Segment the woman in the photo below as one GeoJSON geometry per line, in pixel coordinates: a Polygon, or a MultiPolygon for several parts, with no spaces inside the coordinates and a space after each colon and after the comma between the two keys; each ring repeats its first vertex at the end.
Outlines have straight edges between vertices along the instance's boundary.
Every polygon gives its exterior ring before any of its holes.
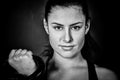
{"type": "Polygon", "coordinates": [[[47,60],[44,60],[44,63],[42,63],[41,58],[37,59],[33,57],[32,56],[32,52],[30,51],[20,49],[18,50],[12,50],[10,54],[9,59],[8,61],[11,66],[17,70],[20,74],[24,74],[28,76],[27,78],[31,80],[31,79],[36,80],[36,79],[45,80],[116,80],[116,76],[115,76],[114,72],[111,71],[105,68],[102,68],[92,64],[92,63],[88,57],[82,55],[85,55],[84,52],[89,54],[89,50],[86,49],[84,49],[88,51],[82,51],[83,47],[86,47],[85,44],[87,40],[86,40],[85,36],[89,35],[90,23],[90,17],[88,11],[87,5],[85,1],[86,0],[49,0],[46,5],[45,12],[45,17],[43,20],[45,30],[47,33],[49,37],[49,41],[51,46],[48,50],[46,53],[46,51],[42,53],[42,57],[41,57],[43,60],[43,56],[48,56],[47,60]],[[43,68],[41,72],[41,67],[43,68]],[[45,62],[45,66],[42,66],[44,65],[45,62]],[[39,64],[44,64],[42,65],[39,64]]]}

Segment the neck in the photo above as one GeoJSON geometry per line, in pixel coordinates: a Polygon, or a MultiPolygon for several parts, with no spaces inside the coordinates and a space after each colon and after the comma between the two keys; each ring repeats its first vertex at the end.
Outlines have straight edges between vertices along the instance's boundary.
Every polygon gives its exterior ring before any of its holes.
{"type": "Polygon", "coordinates": [[[85,66],[86,65],[85,61],[82,56],[80,51],[78,54],[79,55],[74,56],[76,57],[69,58],[65,58],[61,56],[56,52],[54,52],[53,60],[54,59],[57,67],[58,66],[60,68],[68,69],[69,68],[81,66],[85,66]]]}

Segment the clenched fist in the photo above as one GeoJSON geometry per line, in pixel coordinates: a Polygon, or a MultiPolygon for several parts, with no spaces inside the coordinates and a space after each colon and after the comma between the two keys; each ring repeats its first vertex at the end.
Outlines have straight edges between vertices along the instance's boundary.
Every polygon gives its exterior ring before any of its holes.
{"type": "Polygon", "coordinates": [[[29,75],[28,76],[35,72],[36,68],[36,66],[32,56],[32,52],[30,51],[25,50],[27,49],[21,50],[23,49],[19,49],[17,50],[13,50],[11,51],[9,56],[8,61],[11,66],[18,71],[18,73],[25,75],[29,75]]]}

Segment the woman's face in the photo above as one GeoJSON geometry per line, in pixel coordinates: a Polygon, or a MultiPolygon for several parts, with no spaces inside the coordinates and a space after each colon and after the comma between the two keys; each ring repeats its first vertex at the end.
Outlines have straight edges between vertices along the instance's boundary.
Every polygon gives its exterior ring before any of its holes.
{"type": "Polygon", "coordinates": [[[70,58],[78,54],[80,54],[80,51],[82,47],[83,47],[85,34],[87,33],[89,28],[85,23],[86,23],[85,20],[86,20],[81,7],[75,6],[65,7],[57,6],[53,8],[52,7],[51,13],[49,13],[48,17],[48,21],[47,23],[44,19],[44,25],[45,29],[47,32],[49,36],[50,43],[55,52],[55,54],[57,54],[65,58],[70,58]]]}

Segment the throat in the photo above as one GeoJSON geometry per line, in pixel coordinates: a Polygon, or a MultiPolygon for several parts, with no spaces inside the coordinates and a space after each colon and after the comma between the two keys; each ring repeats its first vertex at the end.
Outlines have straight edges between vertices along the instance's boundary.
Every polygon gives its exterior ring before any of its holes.
{"type": "Polygon", "coordinates": [[[55,62],[56,67],[60,68],[61,69],[68,69],[78,67],[86,67],[87,66],[87,62],[86,61],[81,55],[77,55],[76,57],[72,58],[65,58],[60,56],[56,54],[53,56],[53,58],[55,62]]]}
{"type": "Polygon", "coordinates": [[[67,69],[63,69],[55,71],[52,72],[50,76],[49,75],[50,80],[88,80],[88,77],[87,68],[82,69],[80,68],[81,69],[77,68],[71,68],[67,69]]]}

